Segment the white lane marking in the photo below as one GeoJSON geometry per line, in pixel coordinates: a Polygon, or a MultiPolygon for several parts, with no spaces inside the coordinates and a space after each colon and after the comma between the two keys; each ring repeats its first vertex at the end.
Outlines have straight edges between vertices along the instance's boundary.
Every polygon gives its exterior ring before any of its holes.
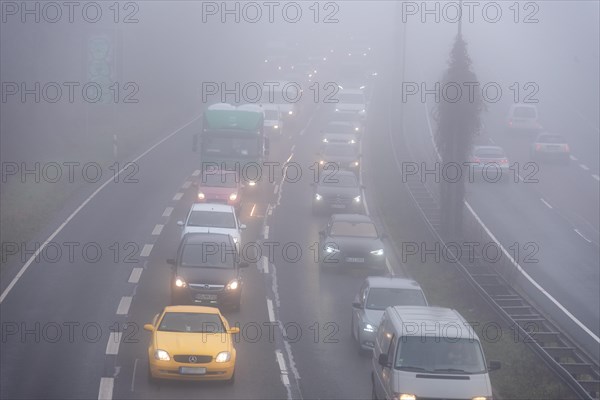
{"type": "Polygon", "coordinates": [[[287,374],[281,374],[282,383],[286,386],[289,386],[290,384],[289,378],[287,374]]]}
{"type": "Polygon", "coordinates": [[[137,367],[138,359],[136,358],[134,362],[132,378],[131,386],[130,388],[131,392],[134,392],[135,382],[136,371],[137,367]]]}
{"type": "Polygon", "coordinates": [[[134,267],[130,275],[128,282],[137,284],[139,282],[143,269],[144,268],[138,267],[135,268],[134,267]]]}
{"type": "Polygon", "coordinates": [[[166,208],[162,215],[164,217],[170,217],[171,213],[172,213],[174,208],[172,207],[166,207],[166,208]]]}
{"type": "Polygon", "coordinates": [[[280,371],[283,373],[287,373],[287,369],[286,367],[284,358],[282,353],[281,350],[277,349],[278,350],[275,350],[277,361],[279,365],[280,371]]]}
{"type": "Polygon", "coordinates": [[[145,244],[140,254],[141,257],[148,257],[150,254],[153,248],[153,244],[145,244]]]}
{"type": "Polygon", "coordinates": [[[263,237],[265,240],[268,239],[269,235],[269,226],[267,225],[266,224],[263,228],[263,237]]]}
{"type": "Polygon", "coordinates": [[[253,216],[256,206],[256,202],[255,204],[253,204],[250,214],[250,216],[253,216]]]}
{"type": "Polygon", "coordinates": [[[258,269],[262,272],[266,274],[268,274],[269,271],[268,266],[268,260],[266,256],[262,256],[260,260],[259,266],[258,269]]]}
{"type": "Polygon", "coordinates": [[[199,170],[195,170],[192,174],[193,177],[195,177],[199,176],[201,171],[199,170]]]}
{"type": "MultiPolygon", "coordinates": [[[[45,248],[80,211],[86,205],[104,188],[124,172],[128,168],[130,163],[126,163],[123,168],[106,181],[98,188],[73,211],[65,221],[61,223],[57,229],[49,236],[23,266],[16,275],[0,296],[0,305],[12,289],[31,264],[45,248]]],[[[201,116],[197,116],[189,122],[168,135],[152,146],[140,155],[130,162],[135,163],[171,137],[197,120],[201,116]]]]}
{"type": "Polygon", "coordinates": [[[600,176],[595,174],[592,175],[592,176],[595,180],[600,181],[600,176]]]}
{"type": "Polygon", "coordinates": [[[268,312],[270,322],[276,322],[275,319],[274,313],[273,304],[272,300],[267,298],[267,302],[268,312]]]}
{"type": "Polygon", "coordinates": [[[540,200],[550,209],[554,208],[546,201],[542,198],[540,200]]]}
{"type": "Polygon", "coordinates": [[[174,201],[178,201],[183,197],[184,193],[180,192],[179,192],[175,194],[172,200],[174,201]]]}
{"type": "Polygon", "coordinates": [[[104,377],[102,377],[100,381],[98,400],[110,400],[112,399],[114,384],[114,378],[104,377]]]}
{"type": "Polygon", "coordinates": [[[290,151],[293,153],[296,145],[295,144],[293,145],[292,146],[290,151]]]}
{"type": "Polygon", "coordinates": [[[286,163],[289,163],[292,158],[294,154],[292,152],[286,161],[286,163]]]}
{"type": "Polygon", "coordinates": [[[182,189],[186,189],[190,188],[192,182],[191,181],[187,181],[182,185],[182,189]]]}
{"type": "Polygon", "coordinates": [[[574,231],[581,237],[589,243],[593,242],[589,239],[578,230],[579,229],[574,228],[574,231]]]}
{"type": "Polygon", "coordinates": [[[276,184],[273,191],[273,194],[277,194],[277,193],[279,189],[279,184],[276,184]]]}
{"type": "Polygon", "coordinates": [[[569,155],[570,159],[573,161],[577,161],[578,160],[575,156],[571,155],[569,155]]]}
{"type": "Polygon", "coordinates": [[[160,235],[164,226],[163,224],[156,224],[152,232],[152,235],[157,236],[155,235],[160,235]]]}
{"type": "Polygon", "coordinates": [[[117,355],[119,351],[120,344],[122,335],[122,332],[111,332],[109,336],[107,345],[106,350],[106,354],[109,355],[117,355]]]}
{"type": "Polygon", "coordinates": [[[267,214],[269,216],[271,216],[273,211],[273,207],[269,204],[267,214]]]}
{"type": "Polygon", "coordinates": [[[388,258],[386,257],[385,261],[386,265],[387,268],[391,275],[394,276],[394,272],[392,267],[390,263],[388,258]]]}
{"type": "Polygon", "coordinates": [[[121,299],[116,312],[117,315],[127,315],[132,302],[132,296],[123,296],[121,299]]]}
{"type": "Polygon", "coordinates": [[[581,168],[586,171],[589,170],[589,166],[588,168],[587,166],[583,164],[579,164],[580,168],[581,168]]]}

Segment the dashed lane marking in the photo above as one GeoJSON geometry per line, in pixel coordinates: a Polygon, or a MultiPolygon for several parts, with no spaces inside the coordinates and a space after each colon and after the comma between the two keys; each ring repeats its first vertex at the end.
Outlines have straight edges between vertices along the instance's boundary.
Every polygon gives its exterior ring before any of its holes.
{"type": "Polygon", "coordinates": [[[116,312],[117,315],[127,315],[132,302],[132,296],[123,296],[121,299],[116,312]]]}
{"type": "Polygon", "coordinates": [[[180,201],[184,194],[185,193],[179,192],[175,194],[172,200],[175,201],[180,201]]]}
{"type": "Polygon", "coordinates": [[[135,268],[134,267],[130,275],[128,282],[137,284],[139,282],[143,269],[144,268],[138,267],[135,268]]]}
{"type": "Polygon", "coordinates": [[[164,226],[163,224],[156,224],[152,232],[152,235],[156,236],[161,234],[162,230],[164,226]]]}
{"type": "Polygon", "coordinates": [[[107,345],[106,350],[106,354],[109,355],[116,355],[118,354],[122,336],[122,332],[111,332],[109,336],[107,345]]]}
{"type": "Polygon", "coordinates": [[[140,254],[141,257],[148,257],[150,254],[152,250],[154,245],[152,244],[145,244],[140,254]]]}
{"type": "Polygon", "coordinates": [[[111,400],[112,398],[113,391],[114,385],[114,378],[110,377],[102,377],[100,381],[98,400],[111,400]]]}
{"type": "Polygon", "coordinates": [[[164,217],[170,217],[170,216],[174,209],[173,207],[166,207],[166,208],[162,215],[164,217]]]}

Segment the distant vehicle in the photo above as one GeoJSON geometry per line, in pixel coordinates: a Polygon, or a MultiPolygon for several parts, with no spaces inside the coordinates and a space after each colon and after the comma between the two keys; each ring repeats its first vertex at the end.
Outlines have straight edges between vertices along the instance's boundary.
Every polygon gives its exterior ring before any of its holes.
{"type": "Polygon", "coordinates": [[[151,383],[155,383],[158,379],[189,380],[197,381],[214,380],[225,381],[230,384],[234,383],[236,356],[236,352],[232,335],[239,333],[239,327],[231,327],[226,319],[217,308],[197,306],[166,306],[161,313],[154,316],[152,323],[145,324],[144,329],[152,333],[148,350],[148,378],[151,383]]]}
{"type": "Polygon", "coordinates": [[[329,164],[333,164],[336,169],[343,170],[348,170],[352,171],[358,175],[360,166],[360,160],[361,155],[359,152],[358,146],[351,144],[327,143],[322,143],[321,150],[317,155],[319,156],[319,163],[322,168],[327,168],[329,164]]]}
{"type": "Polygon", "coordinates": [[[356,341],[360,350],[371,350],[374,346],[378,328],[382,317],[386,308],[392,306],[400,305],[407,306],[427,306],[428,304],[424,294],[419,284],[413,280],[397,277],[390,276],[386,277],[370,276],[365,279],[358,292],[353,303],[352,324],[352,336],[356,341]]]}
{"type": "Polygon", "coordinates": [[[239,247],[241,240],[241,231],[247,227],[243,224],[239,223],[234,207],[229,205],[209,203],[204,204],[200,203],[194,203],[191,207],[189,212],[185,221],[178,221],[177,224],[182,227],[181,240],[187,233],[217,233],[230,235],[235,243],[236,247],[239,247]]]}
{"type": "Polygon", "coordinates": [[[475,180],[483,180],[487,182],[508,182],[510,177],[509,162],[502,148],[498,146],[474,146],[469,160],[472,166],[475,180]]]}
{"type": "Polygon", "coordinates": [[[383,242],[384,234],[380,234],[369,216],[358,214],[333,214],[329,220],[326,229],[319,232],[320,241],[319,246],[320,264],[322,268],[345,267],[353,266],[372,267],[382,270],[386,268],[383,242]]]}
{"type": "Polygon", "coordinates": [[[565,138],[559,135],[543,132],[537,135],[531,146],[530,153],[532,159],[537,160],[556,160],[561,161],[564,163],[570,163],[570,148],[565,138]]]}
{"type": "Polygon", "coordinates": [[[335,105],[335,112],[349,112],[357,114],[363,119],[365,119],[367,111],[366,108],[366,98],[364,92],[360,89],[351,89],[341,88],[337,93],[335,97],[337,99],[337,103],[335,105]]]}
{"type": "Polygon", "coordinates": [[[537,107],[532,104],[517,103],[510,106],[507,117],[507,129],[514,131],[523,131],[525,132],[538,131],[542,129],[542,127],[538,120],[538,114],[537,107]]]}
{"type": "Polygon", "coordinates": [[[499,361],[493,361],[487,366],[479,338],[468,322],[456,311],[449,308],[417,306],[395,306],[386,308],[377,332],[372,358],[372,399],[492,399],[492,389],[488,372],[501,368],[499,361]]]}
{"type": "Polygon", "coordinates": [[[221,308],[239,309],[241,304],[241,295],[243,284],[239,269],[248,267],[248,263],[241,261],[231,236],[227,234],[215,233],[188,233],[182,239],[175,259],[168,259],[167,263],[172,265],[173,275],[171,289],[171,302],[175,305],[181,305],[188,304],[214,306],[221,308]]]}
{"type": "Polygon", "coordinates": [[[227,204],[234,207],[239,214],[242,204],[243,188],[244,186],[237,171],[232,171],[216,169],[217,170],[205,170],[203,171],[197,184],[198,188],[196,203],[218,203],[227,204]]]}
{"type": "MultiPolygon", "coordinates": [[[[201,133],[194,137],[193,151],[197,151],[199,145],[202,171],[215,168],[231,170],[242,170],[247,163],[260,163],[268,157],[269,151],[269,141],[264,132],[264,111],[257,105],[249,104],[236,107],[227,103],[219,103],[209,106],[203,114],[203,124],[201,133]]],[[[248,181],[249,186],[255,186],[257,182],[248,181]]]]}
{"type": "Polygon", "coordinates": [[[314,189],[314,194],[312,206],[313,214],[319,214],[325,211],[348,212],[364,213],[363,200],[361,196],[361,188],[355,174],[349,171],[333,170],[324,170],[320,175],[320,179],[318,183],[313,183],[314,189]]]}
{"type": "Polygon", "coordinates": [[[353,112],[335,112],[330,115],[330,122],[345,122],[350,123],[354,127],[354,131],[358,134],[362,134],[364,130],[363,127],[363,119],[357,114],[353,112]]]}
{"type": "Polygon", "coordinates": [[[322,142],[326,143],[358,144],[359,139],[359,135],[354,126],[351,122],[329,122],[321,132],[323,136],[322,142]]]}
{"type": "Polygon", "coordinates": [[[281,111],[279,106],[274,104],[262,104],[261,106],[264,111],[264,128],[266,133],[269,134],[282,135],[283,131],[283,120],[281,115],[281,111]]]}
{"type": "Polygon", "coordinates": [[[303,88],[301,83],[289,81],[281,81],[273,81],[272,85],[265,87],[262,93],[261,102],[263,106],[267,104],[273,105],[278,107],[281,113],[280,115],[285,122],[296,120],[298,113],[297,103],[302,97],[302,92],[303,88]]]}

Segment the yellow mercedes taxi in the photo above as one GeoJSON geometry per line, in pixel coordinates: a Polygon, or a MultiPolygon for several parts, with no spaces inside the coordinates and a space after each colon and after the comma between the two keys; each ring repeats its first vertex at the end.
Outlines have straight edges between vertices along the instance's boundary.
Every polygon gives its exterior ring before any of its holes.
{"type": "Polygon", "coordinates": [[[233,335],[239,333],[239,327],[230,327],[227,321],[216,307],[190,306],[166,306],[163,311],[155,316],[152,323],[144,325],[145,330],[152,332],[152,336],[148,350],[149,367],[148,372],[148,377],[151,382],[161,379],[190,380],[221,380],[233,384],[234,378],[236,355],[236,351],[233,344],[233,335]]]}

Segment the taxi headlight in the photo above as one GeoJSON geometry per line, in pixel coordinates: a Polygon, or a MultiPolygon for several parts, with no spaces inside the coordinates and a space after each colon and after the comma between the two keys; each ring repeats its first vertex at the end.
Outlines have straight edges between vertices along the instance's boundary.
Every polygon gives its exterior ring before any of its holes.
{"type": "Polygon", "coordinates": [[[155,352],[154,356],[156,360],[165,361],[170,361],[170,357],[168,353],[166,351],[159,349],[158,348],[155,352]]]}
{"type": "Polygon", "coordinates": [[[234,279],[227,284],[226,289],[229,290],[234,290],[238,289],[239,285],[239,281],[236,279],[234,279]]]}
{"type": "Polygon", "coordinates": [[[187,284],[182,278],[178,277],[177,277],[175,281],[175,286],[179,288],[183,288],[187,286],[187,284]]]}
{"type": "Polygon", "coordinates": [[[218,354],[215,359],[215,362],[220,363],[226,362],[230,361],[231,357],[231,356],[230,352],[226,351],[218,353],[218,354]]]}

